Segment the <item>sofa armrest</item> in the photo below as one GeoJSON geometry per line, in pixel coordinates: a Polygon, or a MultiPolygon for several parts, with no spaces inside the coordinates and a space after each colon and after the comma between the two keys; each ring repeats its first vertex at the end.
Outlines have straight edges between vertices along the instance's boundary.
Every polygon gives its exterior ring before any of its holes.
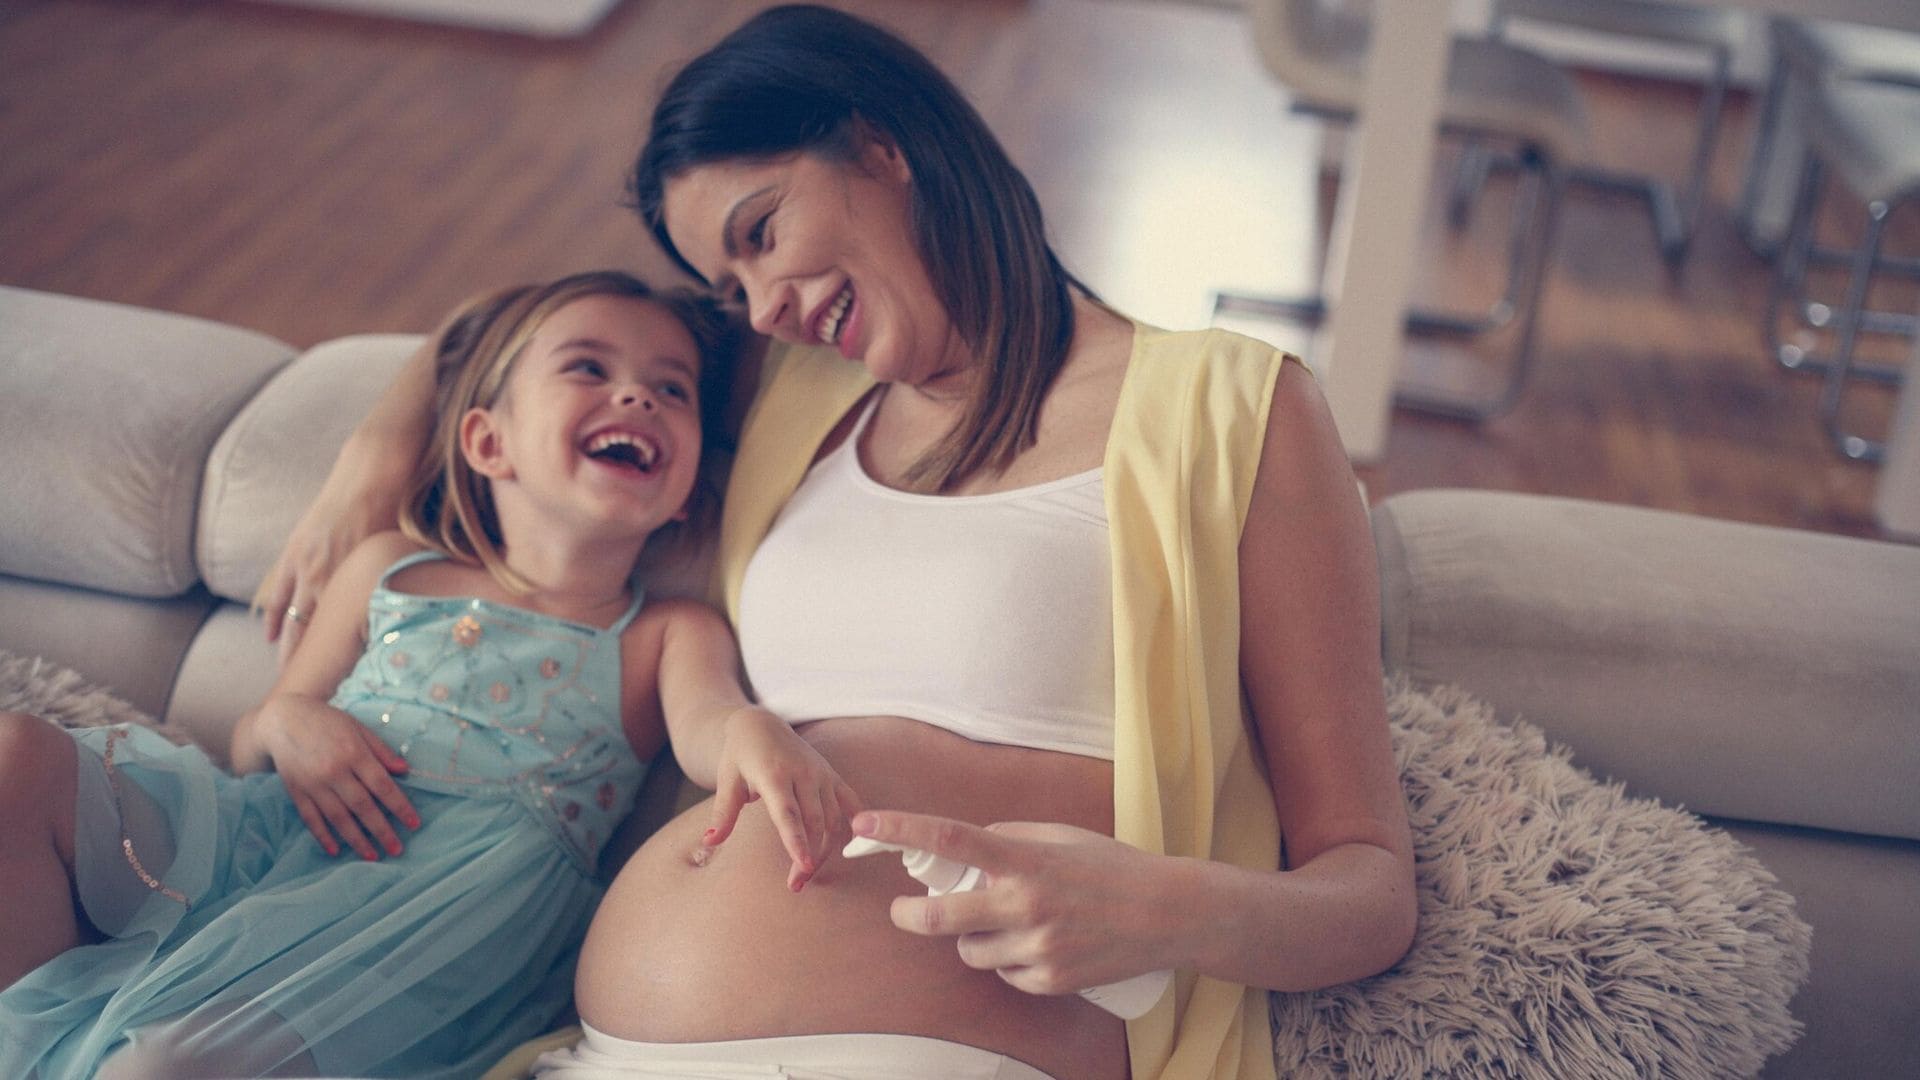
{"type": "Polygon", "coordinates": [[[0,367],[5,369],[5,392],[0,394],[0,504],[0,573],[145,598],[175,597],[188,592],[198,580],[193,554],[195,515],[206,454],[229,421],[269,376],[292,357],[292,348],[264,335],[191,317],[0,286],[0,367]]]}
{"type": "Polygon", "coordinates": [[[1572,748],[1577,762],[1645,794],[1725,817],[1920,840],[1920,803],[1911,794],[1920,763],[1920,548],[1570,499],[1488,492],[1424,491],[1388,497],[1372,511],[1383,593],[1383,655],[1387,668],[1423,684],[1454,683],[1510,714],[1520,714],[1572,748]]]}

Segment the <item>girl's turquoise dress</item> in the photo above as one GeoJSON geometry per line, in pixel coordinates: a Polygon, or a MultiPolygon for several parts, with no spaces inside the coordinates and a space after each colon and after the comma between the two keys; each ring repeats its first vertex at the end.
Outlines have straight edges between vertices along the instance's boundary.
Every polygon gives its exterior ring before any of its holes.
{"type": "Polygon", "coordinates": [[[287,1071],[340,1076],[475,1077],[515,1045],[549,1027],[570,1001],[577,950],[602,889],[594,869],[599,850],[630,807],[646,768],[631,751],[620,722],[620,635],[639,609],[641,597],[605,631],[476,599],[409,596],[388,587],[393,573],[437,554],[420,552],[391,566],[370,598],[368,648],[332,700],[399,750],[411,768],[399,781],[423,820],[417,832],[400,829],[405,854],[374,862],[323,853],[274,773],[228,776],[197,749],[174,746],[144,728],[76,730],[81,752],[76,886],[92,922],[111,937],[64,953],[0,993],[0,1077],[90,1077],[102,1061],[128,1050],[114,1067],[190,1063],[205,1074],[231,1076],[287,1071]]]}

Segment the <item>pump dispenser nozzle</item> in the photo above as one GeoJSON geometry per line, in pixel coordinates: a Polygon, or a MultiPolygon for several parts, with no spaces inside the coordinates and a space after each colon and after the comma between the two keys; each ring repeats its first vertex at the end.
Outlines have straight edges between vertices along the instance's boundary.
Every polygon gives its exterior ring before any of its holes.
{"type": "Polygon", "coordinates": [[[914,879],[927,887],[929,896],[968,891],[977,886],[982,876],[980,869],[927,851],[878,841],[867,837],[855,837],[842,849],[845,857],[859,857],[885,851],[899,852],[903,866],[914,879]]]}
{"type": "MultiPolygon", "coordinates": [[[[854,837],[843,849],[843,856],[853,858],[888,851],[900,853],[903,866],[914,879],[927,887],[929,897],[967,891],[979,886],[984,873],[979,868],[923,850],[879,841],[866,837],[854,837]]],[[[1113,983],[1089,988],[1079,992],[1082,997],[1121,1018],[1131,1020],[1143,1015],[1157,1003],[1171,980],[1171,971],[1161,969],[1113,983]]]]}

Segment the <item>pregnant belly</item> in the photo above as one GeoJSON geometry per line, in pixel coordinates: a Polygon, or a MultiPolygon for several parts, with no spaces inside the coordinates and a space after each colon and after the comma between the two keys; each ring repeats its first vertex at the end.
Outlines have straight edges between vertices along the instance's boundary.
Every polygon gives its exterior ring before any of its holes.
{"type": "MultiPolygon", "coordinates": [[[[643,1041],[690,1042],[833,1032],[883,1032],[933,1036],[1006,1053],[1065,1080],[1126,1077],[1124,1024],[1076,996],[1030,996],[960,962],[952,938],[926,938],[900,931],[888,919],[895,896],[925,893],[890,855],[848,860],[834,853],[800,894],[786,890],[787,858],[760,804],[747,807],[734,834],[702,864],[694,858],[712,807],[705,801],[662,828],[626,863],[595,916],[580,965],[575,997],[583,1019],[608,1034],[643,1041]]],[[[1111,834],[1111,767],[1104,761],[1048,752],[977,744],[919,723],[892,717],[820,721],[798,729],[871,806],[933,813],[982,824],[1006,820],[1059,821],[1111,834]]]]}

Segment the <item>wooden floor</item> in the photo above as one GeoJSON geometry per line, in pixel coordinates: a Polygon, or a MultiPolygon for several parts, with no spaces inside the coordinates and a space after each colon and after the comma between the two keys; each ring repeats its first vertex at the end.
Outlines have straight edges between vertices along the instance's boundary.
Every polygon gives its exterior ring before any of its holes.
{"type": "MultiPolygon", "coordinates": [[[[755,0],[626,0],[592,36],[551,42],[228,0],[7,0],[0,4],[0,283],[181,311],[255,328],[302,347],[349,332],[426,330],[445,307],[485,287],[605,264],[665,278],[668,269],[622,201],[621,185],[663,74],[763,5],[755,0]]],[[[1286,114],[1282,92],[1264,75],[1233,12],[1145,0],[856,0],[843,6],[891,25],[924,48],[967,90],[1036,184],[1067,263],[1113,303],[1162,326],[1204,325],[1215,289],[1302,292],[1314,283],[1327,190],[1317,179],[1319,128],[1286,114]]],[[[1513,414],[1479,428],[1397,413],[1385,462],[1361,470],[1373,498],[1416,487],[1465,486],[1568,495],[1872,537],[1872,468],[1839,460],[1815,423],[1816,382],[1775,368],[1762,352],[1760,316],[1767,269],[1737,241],[1727,217],[1747,147],[1750,103],[1739,99],[1721,147],[1709,213],[1692,259],[1677,277],[1659,263],[1640,207],[1617,197],[1578,193],[1569,201],[1547,291],[1536,381],[1513,414]]],[[[1596,125],[1594,155],[1610,164],[1678,173],[1691,137],[1694,93],[1672,84],[1583,75],[1596,125]]],[[[1434,225],[1418,258],[1427,292],[1491,290],[1501,268],[1497,188],[1464,236],[1434,225]]],[[[1869,388],[1854,404],[1867,431],[1884,426],[1889,395],[1869,388]]],[[[1920,250],[1909,222],[1894,241],[1920,250]]]]}

